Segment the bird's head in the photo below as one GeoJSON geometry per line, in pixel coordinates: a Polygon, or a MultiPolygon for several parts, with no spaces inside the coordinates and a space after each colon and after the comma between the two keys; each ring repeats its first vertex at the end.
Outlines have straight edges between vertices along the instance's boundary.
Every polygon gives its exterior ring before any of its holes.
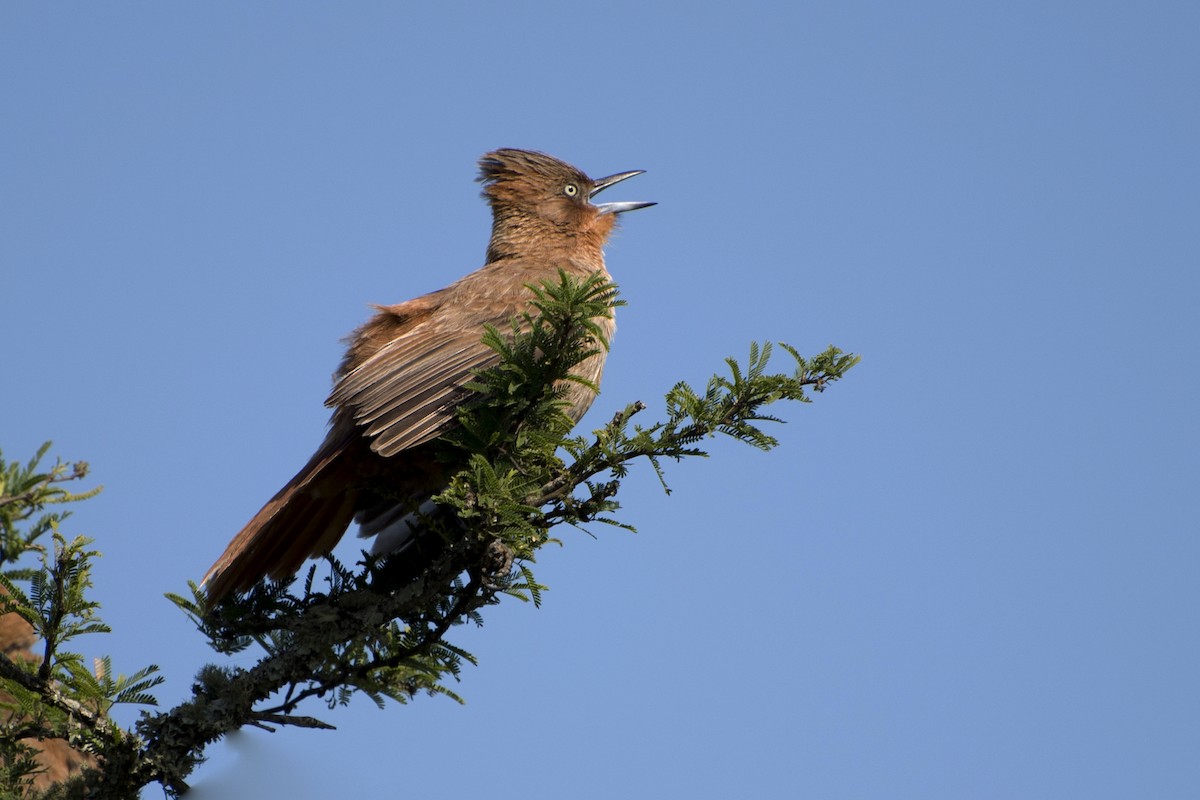
{"type": "Polygon", "coordinates": [[[508,255],[518,255],[533,243],[545,245],[557,240],[576,246],[601,248],[615,225],[617,214],[654,205],[650,202],[591,203],[592,198],[602,190],[644,172],[640,170],[619,173],[595,180],[571,165],[543,153],[514,149],[500,149],[484,155],[479,163],[483,195],[492,207],[494,218],[492,244],[489,250],[489,261],[508,255]]]}

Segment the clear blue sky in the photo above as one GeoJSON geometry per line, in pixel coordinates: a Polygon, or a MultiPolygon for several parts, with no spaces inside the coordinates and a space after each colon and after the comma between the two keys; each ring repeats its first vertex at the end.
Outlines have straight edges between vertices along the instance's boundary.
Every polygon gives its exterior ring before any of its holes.
{"type": "Polygon", "coordinates": [[[326,391],[345,336],[378,304],[437,289],[481,264],[490,220],[473,181],[477,156],[499,145],[546,150],[596,175],[645,168],[610,198],[660,202],[630,217],[607,255],[627,300],[592,427],[635,398],[652,405],[676,379],[700,382],[754,339],[786,340],[812,353],[832,343],[865,356],[850,377],[809,406],[783,409],[782,447],[771,455],[716,441],[711,458],[670,469],[671,497],[643,467],[626,482],[625,516],[641,533],[562,531],[566,547],[546,553],[537,575],[552,586],[542,610],[507,602],[458,640],[483,660],[457,686],[468,705],[433,698],[379,712],[368,700],[324,715],[339,731],[242,732],[193,777],[198,797],[336,798],[358,793],[618,798],[1180,798],[1200,796],[1198,537],[1200,306],[1200,7],[1192,3],[591,4],[6,4],[0,12],[0,319],[5,333],[0,448],[24,459],[46,438],[65,459],[88,459],[105,491],[71,520],[105,552],[95,590],[116,633],[84,643],[128,671],[157,660],[169,680],[158,696],[173,706],[209,652],[162,594],[199,577],[230,537],[305,460],[323,435],[326,391]]]}

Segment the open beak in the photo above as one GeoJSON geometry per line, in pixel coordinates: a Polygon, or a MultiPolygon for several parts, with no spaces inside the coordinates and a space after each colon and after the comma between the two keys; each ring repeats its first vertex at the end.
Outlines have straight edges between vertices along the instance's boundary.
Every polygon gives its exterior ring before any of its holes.
{"type": "MultiPolygon", "coordinates": [[[[656,205],[656,202],[647,202],[627,201],[595,204],[595,207],[602,213],[608,213],[617,214],[656,205]]],[[[644,170],[636,170],[615,174],[593,181],[593,188],[589,195],[589,199],[593,197],[605,189],[627,179],[644,173],[644,170]]]]}

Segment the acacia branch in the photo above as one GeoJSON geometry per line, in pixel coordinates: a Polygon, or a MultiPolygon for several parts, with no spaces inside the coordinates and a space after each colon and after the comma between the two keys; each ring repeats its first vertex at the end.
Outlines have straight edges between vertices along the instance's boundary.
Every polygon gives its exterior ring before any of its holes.
{"type": "Polygon", "coordinates": [[[65,694],[56,688],[53,682],[31,673],[23,669],[5,654],[0,653],[0,679],[8,680],[35,694],[46,704],[66,713],[86,727],[107,735],[119,730],[106,716],[98,714],[65,694]]]}
{"type": "Polygon", "coordinates": [[[266,723],[270,723],[282,726],[290,726],[328,730],[336,730],[336,727],[321,720],[312,717],[287,714],[280,714],[262,711],[251,714],[247,724],[271,732],[276,730],[266,723]]]}
{"type": "MultiPolygon", "coordinates": [[[[759,409],[778,400],[806,401],[804,389],[822,390],[858,360],[833,348],[807,362],[784,344],[799,365],[794,374],[764,375],[771,347],[752,345],[748,370],[729,358],[730,377],[713,377],[702,395],[681,382],[667,395],[667,421],[628,431],[632,419],[647,407],[633,402],[598,431],[591,443],[566,437],[572,421],[562,412],[561,387],[571,380],[571,371],[603,345],[586,323],[611,311],[616,299],[599,281],[574,284],[566,277],[539,296],[541,315],[514,327],[511,341],[490,328],[484,339],[502,355],[502,366],[479,373],[470,387],[481,401],[460,410],[459,427],[439,439],[452,463],[462,465],[436,500],[440,509],[423,520],[415,541],[431,548],[416,561],[367,559],[360,570],[350,571],[333,559],[328,592],[312,592],[312,571],[301,592],[292,593],[288,584],[261,583],[250,592],[210,609],[194,586],[195,602],[172,595],[221,653],[236,652],[257,641],[267,653],[248,670],[207,666],[199,672],[191,699],[168,711],[146,715],[127,733],[56,689],[46,676],[34,675],[0,655],[0,676],[105,736],[93,736],[101,768],[85,775],[73,797],[125,798],[156,780],[171,794],[180,794],[207,745],[247,724],[267,731],[283,725],[328,730],[334,727],[314,717],[294,713],[304,701],[325,696],[331,707],[361,690],[378,702],[386,697],[403,702],[419,691],[453,694],[440,683],[473,657],[444,640],[453,625],[480,618],[478,612],[504,592],[539,600],[541,589],[528,567],[553,525],[608,518],[630,461],[646,457],[663,480],[658,459],[706,454],[695,443],[718,432],[767,450],[777,442],[756,426],[774,419],[759,409]],[[564,449],[574,457],[568,465],[559,458],[564,449]]],[[[53,607],[39,612],[51,633],[43,666],[69,637],[103,629],[86,598],[88,553],[78,546],[71,572],[73,584],[56,587],[73,620],[68,625],[53,607]]],[[[78,655],[58,653],[56,664],[66,663],[80,684],[89,686],[90,675],[79,676],[78,655]]],[[[118,703],[122,692],[105,689],[78,695],[118,703]]]]}

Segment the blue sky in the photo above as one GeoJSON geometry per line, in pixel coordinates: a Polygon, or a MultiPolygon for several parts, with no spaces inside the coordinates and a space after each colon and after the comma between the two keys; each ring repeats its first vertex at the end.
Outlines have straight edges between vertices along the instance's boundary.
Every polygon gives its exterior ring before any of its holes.
{"type": "Polygon", "coordinates": [[[483,660],[456,687],[468,704],[433,698],[379,712],[368,700],[323,715],[338,732],[248,731],[214,747],[195,779],[196,797],[340,797],[353,792],[567,797],[1056,798],[1194,797],[1200,792],[1197,622],[1199,428],[1194,419],[1199,357],[1200,11],[1193,3],[613,4],[594,5],[233,4],[6,5],[0,13],[0,312],[5,338],[0,439],[6,458],[26,458],[46,438],[64,459],[88,459],[105,493],[81,508],[67,531],[93,536],[104,553],[95,590],[116,633],[84,643],[128,672],[154,660],[164,668],[163,704],[179,702],[209,652],[163,595],[200,576],[230,537],[306,459],[323,435],[325,397],[343,337],[366,317],[369,303],[394,303],[440,287],[481,265],[490,220],[473,181],[477,156],[500,145],[546,150],[596,175],[645,168],[609,198],[660,202],[627,218],[607,257],[626,299],[601,398],[583,424],[595,427],[632,399],[655,403],[676,379],[700,383],[752,340],[784,340],[813,353],[831,343],[864,355],[863,364],[809,407],[785,408],[775,453],[714,441],[711,458],[670,468],[670,498],[644,466],[625,482],[625,516],[641,533],[564,531],[537,571],[551,589],[541,610],[508,602],[457,640],[483,660]]]}

